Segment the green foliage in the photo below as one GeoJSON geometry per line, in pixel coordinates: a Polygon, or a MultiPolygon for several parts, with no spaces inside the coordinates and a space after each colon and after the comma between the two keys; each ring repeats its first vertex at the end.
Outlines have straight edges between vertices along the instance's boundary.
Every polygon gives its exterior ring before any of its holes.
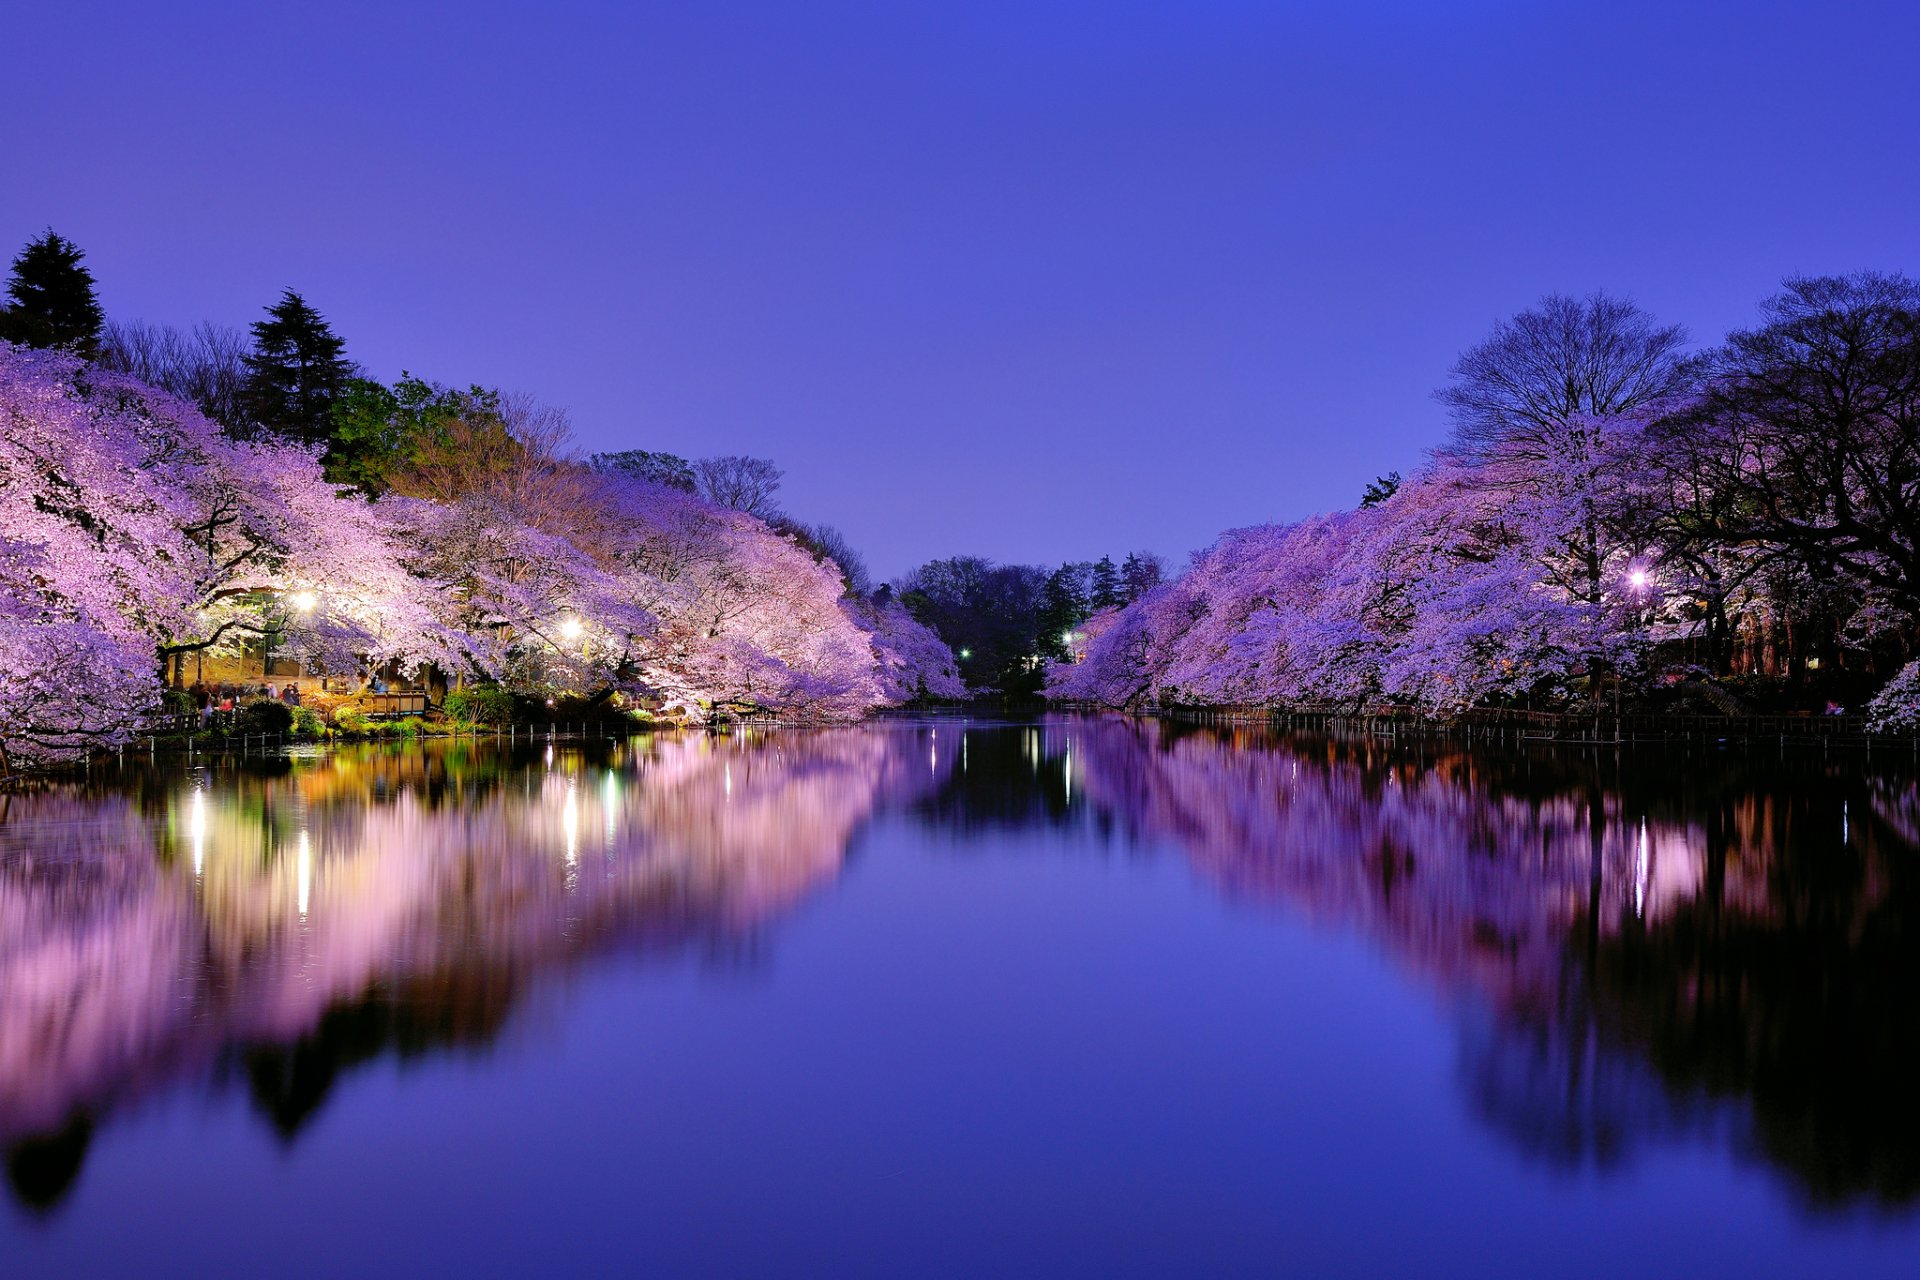
{"type": "Polygon", "coordinates": [[[451,427],[463,419],[481,417],[497,420],[501,412],[499,393],[475,385],[463,391],[443,387],[406,373],[392,388],[367,378],[350,378],[332,405],[330,437],[323,464],[327,480],[374,497],[388,490],[396,474],[418,461],[425,448],[451,443],[451,427]]]}
{"type": "Polygon", "coordinates": [[[512,694],[499,686],[477,686],[464,690],[458,690],[448,693],[442,705],[442,711],[450,719],[460,723],[492,725],[509,723],[513,717],[515,704],[512,694]]]}
{"type": "Polygon", "coordinates": [[[374,724],[364,713],[353,707],[341,707],[333,715],[334,724],[341,730],[350,733],[367,733],[374,724]]]}
{"type": "Polygon", "coordinates": [[[409,738],[415,738],[423,735],[427,728],[425,720],[416,716],[408,716],[398,722],[397,727],[399,735],[409,738]]]}
{"type": "Polygon", "coordinates": [[[295,735],[308,739],[317,739],[324,735],[326,727],[323,718],[313,709],[302,706],[292,708],[292,724],[295,735]]]}
{"type": "Polygon", "coordinates": [[[248,414],[261,430],[311,444],[325,442],[331,434],[333,405],[345,389],[354,368],[344,355],[344,340],[334,333],[323,317],[290,288],[268,310],[268,318],[252,325],[253,350],[246,358],[248,373],[243,394],[248,414]]]}
{"type": "Polygon", "coordinates": [[[0,338],[35,347],[69,349],[89,358],[98,350],[105,318],[96,296],[92,274],[83,264],[84,253],[73,243],[50,230],[30,242],[14,260],[6,292],[12,304],[0,312],[0,338]]]}
{"type": "Polygon", "coordinates": [[[234,725],[235,733],[252,734],[262,733],[275,734],[286,734],[291,730],[294,721],[293,710],[277,700],[264,699],[243,705],[234,725]]]}

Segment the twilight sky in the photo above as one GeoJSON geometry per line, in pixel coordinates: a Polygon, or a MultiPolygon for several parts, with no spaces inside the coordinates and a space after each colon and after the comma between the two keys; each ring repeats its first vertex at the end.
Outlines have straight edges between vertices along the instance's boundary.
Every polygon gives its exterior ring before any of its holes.
{"type": "Polygon", "coordinates": [[[247,323],[287,284],[304,291],[372,371],[523,389],[569,409],[584,447],[771,455],[787,468],[787,508],[842,527],[883,577],[944,553],[1047,562],[1150,547],[1179,560],[1226,527],[1350,505],[1374,473],[1414,467],[1445,426],[1429,396],[1458,350],[1545,291],[1620,291],[1709,341],[1743,322],[1783,274],[1874,267],[1920,273],[1918,5],[1895,3],[1256,2],[629,4],[121,4],[11,0],[0,28],[10,119],[0,160],[0,250],[52,226],[85,248],[112,316],[247,323]]]}

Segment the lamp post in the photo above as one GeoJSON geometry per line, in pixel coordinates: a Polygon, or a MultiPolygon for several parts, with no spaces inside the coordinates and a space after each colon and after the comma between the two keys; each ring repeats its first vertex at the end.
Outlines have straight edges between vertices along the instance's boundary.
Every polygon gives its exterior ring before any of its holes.
{"type": "MultiPolygon", "coordinates": [[[[284,615],[274,615],[273,606],[269,605],[268,625],[263,633],[263,682],[272,681],[271,664],[275,639],[283,629],[284,615]]],[[[282,595],[281,600],[301,616],[309,615],[317,606],[318,598],[312,591],[303,589],[282,595]]]]}
{"type": "MultiPolygon", "coordinates": [[[[1627,579],[1632,601],[1631,618],[1634,631],[1638,631],[1642,627],[1645,596],[1651,581],[1650,575],[1644,567],[1635,564],[1629,571],[1627,579]]],[[[1616,743],[1622,738],[1622,703],[1621,690],[1623,675],[1620,665],[1616,662],[1615,679],[1616,705],[1616,743]]]]}

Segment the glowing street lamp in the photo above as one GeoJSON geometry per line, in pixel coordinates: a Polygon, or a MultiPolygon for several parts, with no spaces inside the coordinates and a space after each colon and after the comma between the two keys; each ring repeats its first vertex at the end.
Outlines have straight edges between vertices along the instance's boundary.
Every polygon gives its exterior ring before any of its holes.
{"type": "Polygon", "coordinates": [[[1634,568],[1629,575],[1629,584],[1636,590],[1643,590],[1649,585],[1650,577],[1646,570],[1642,568],[1634,568]]]}
{"type": "Polygon", "coordinates": [[[584,628],[582,623],[578,618],[570,617],[562,621],[560,628],[560,632],[563,638],[569,640],[576,640],[583,634],[584,628]]]}
{"type": "Polygon", "coordinates": [[[971,651],[967,648],[961,648],[958,653],[958,657],[963,660],[967,659],[971,657],[971,651]]]}

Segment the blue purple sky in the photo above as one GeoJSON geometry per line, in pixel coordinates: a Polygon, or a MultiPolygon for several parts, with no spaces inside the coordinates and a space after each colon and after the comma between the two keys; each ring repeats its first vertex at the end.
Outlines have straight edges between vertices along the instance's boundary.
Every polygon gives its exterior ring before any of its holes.
{"type": "Polygon", "coordinates": [[[0,246],[11,249],[49,224],[86,248],[110,313],[128,319],[247,322],[286,284],[306,292],[372,371],[524,389],[571,410],[583,446],[770,455],[786,466],[788,509],[842,527],[884,576],[941,553],[1048,562],[1146,547],[1179,559],[1226,527],[1351,504],[1374,473],[1415,466],[1446,428],[1430,393],[1459,349],[1542,292],[1613,289],[1714,340],[1788,272],[1918,268],[1920,5],[1824,3],[1097,3],[835,4],[96,5],[15,0],[0,27],[9,108],[0,178],[0,246]]]}

